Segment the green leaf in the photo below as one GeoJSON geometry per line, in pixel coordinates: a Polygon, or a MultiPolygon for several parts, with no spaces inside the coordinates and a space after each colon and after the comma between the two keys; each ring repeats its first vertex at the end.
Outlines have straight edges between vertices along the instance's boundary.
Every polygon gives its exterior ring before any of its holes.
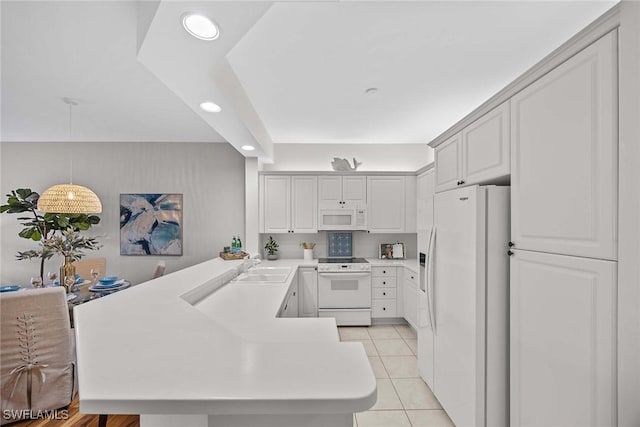
{"type": "Polygon", "coordinates": [[[65,228],[69,226],[69,222],[68,218],[64,217],[65,216],[61,216],[57,218],[57,225],[62,228],[65,228]]]}
{"type": "Polygon", "coordinates": [[[16,192],[22,199],[26,199],[28,196],[32,194],[32,193],[31,189],[17,189],[16,192]]]}
{"type": "Polygon", "coordinates": [[[36,229],[33,233],[32,232],[31,239],[34,241],[40,241],[42,238],[42,236],[39,230],[36,229]]]}
{"type": "Polygon", "coordinates": [[[34,227],[29,227],[24,229],[19,232],[19,236],[23,238],[30,239],[35,231],[37,231],[38,230],[34,227]]]}
{"type": "Polygon", "coordinates": [[[91,215],[87,217],[87,222],[93,225],[98,224],[100,223],[101,219],[101,218],[95,215],[91,215]]]}
{"type": "Polygon", "coordinates": [[[76,228],[81,231],[84,231],[90,229],[91,225],[92,224],[82,222],[80,223],[78,223],[74,224],[75,228],[76,228]]]}

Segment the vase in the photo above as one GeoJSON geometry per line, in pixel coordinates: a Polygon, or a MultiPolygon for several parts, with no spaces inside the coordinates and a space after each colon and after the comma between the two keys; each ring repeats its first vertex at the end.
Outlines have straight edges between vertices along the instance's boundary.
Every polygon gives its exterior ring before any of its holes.
{"type": "Polygon", "coordinates": [[[276,260],[278,259],[278,255],[276,254],[267,254],[267,259],[270,260],[276,260]]]}
{"type": "Polygon", "coordinates": [[[65,260],[60,269],[59,283],[66,288],[67,293],[71,292],[72,289],[75,282],[75,276],[76,270],[74,265],[73,265],[71,257],[65,257],[65,260]],[[67,285],[66,280],[67,277],[71,278],[72,280],[70,285],[67,285]]]}

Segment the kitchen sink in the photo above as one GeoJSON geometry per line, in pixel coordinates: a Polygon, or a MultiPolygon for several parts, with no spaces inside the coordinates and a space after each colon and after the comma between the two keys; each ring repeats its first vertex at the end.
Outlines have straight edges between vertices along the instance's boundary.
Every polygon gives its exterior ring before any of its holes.
{"type": "Polygon", "coordinates": [[[285,282],[289,274],[260,274],[246,273],[248,274],[243,274],[237,277],[234,281],[241,282],[285,282]]]}
{"type": "Polygon", "coordinates": [[[273,275],[283,275],[287,276],[291,271],[291,267],[259,267],[251,269],[246,273],[252,275],[256,274],[273,275]]]}

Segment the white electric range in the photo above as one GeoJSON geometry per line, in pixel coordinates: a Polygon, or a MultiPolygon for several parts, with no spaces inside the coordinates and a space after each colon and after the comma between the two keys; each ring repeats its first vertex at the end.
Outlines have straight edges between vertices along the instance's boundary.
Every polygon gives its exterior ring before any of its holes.
{"type": "Polygon", "coordinates": [[[371,265],[364,258],[321,258],[318,262],[318,317],[335,317],[337,325],[371,325],[371,265]]]}

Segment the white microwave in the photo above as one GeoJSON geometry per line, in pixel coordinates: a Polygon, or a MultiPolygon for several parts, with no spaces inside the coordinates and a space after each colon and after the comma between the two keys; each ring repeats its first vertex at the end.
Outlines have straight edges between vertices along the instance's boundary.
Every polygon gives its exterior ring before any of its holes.
{"type": "Polygon", "coordinates": [[[367,230],[366,211],[366,206],[356,206],[353,207],[337,209],[333,208],[324,208],[319,209],[319,213],[318,230],[367,230]]]}

